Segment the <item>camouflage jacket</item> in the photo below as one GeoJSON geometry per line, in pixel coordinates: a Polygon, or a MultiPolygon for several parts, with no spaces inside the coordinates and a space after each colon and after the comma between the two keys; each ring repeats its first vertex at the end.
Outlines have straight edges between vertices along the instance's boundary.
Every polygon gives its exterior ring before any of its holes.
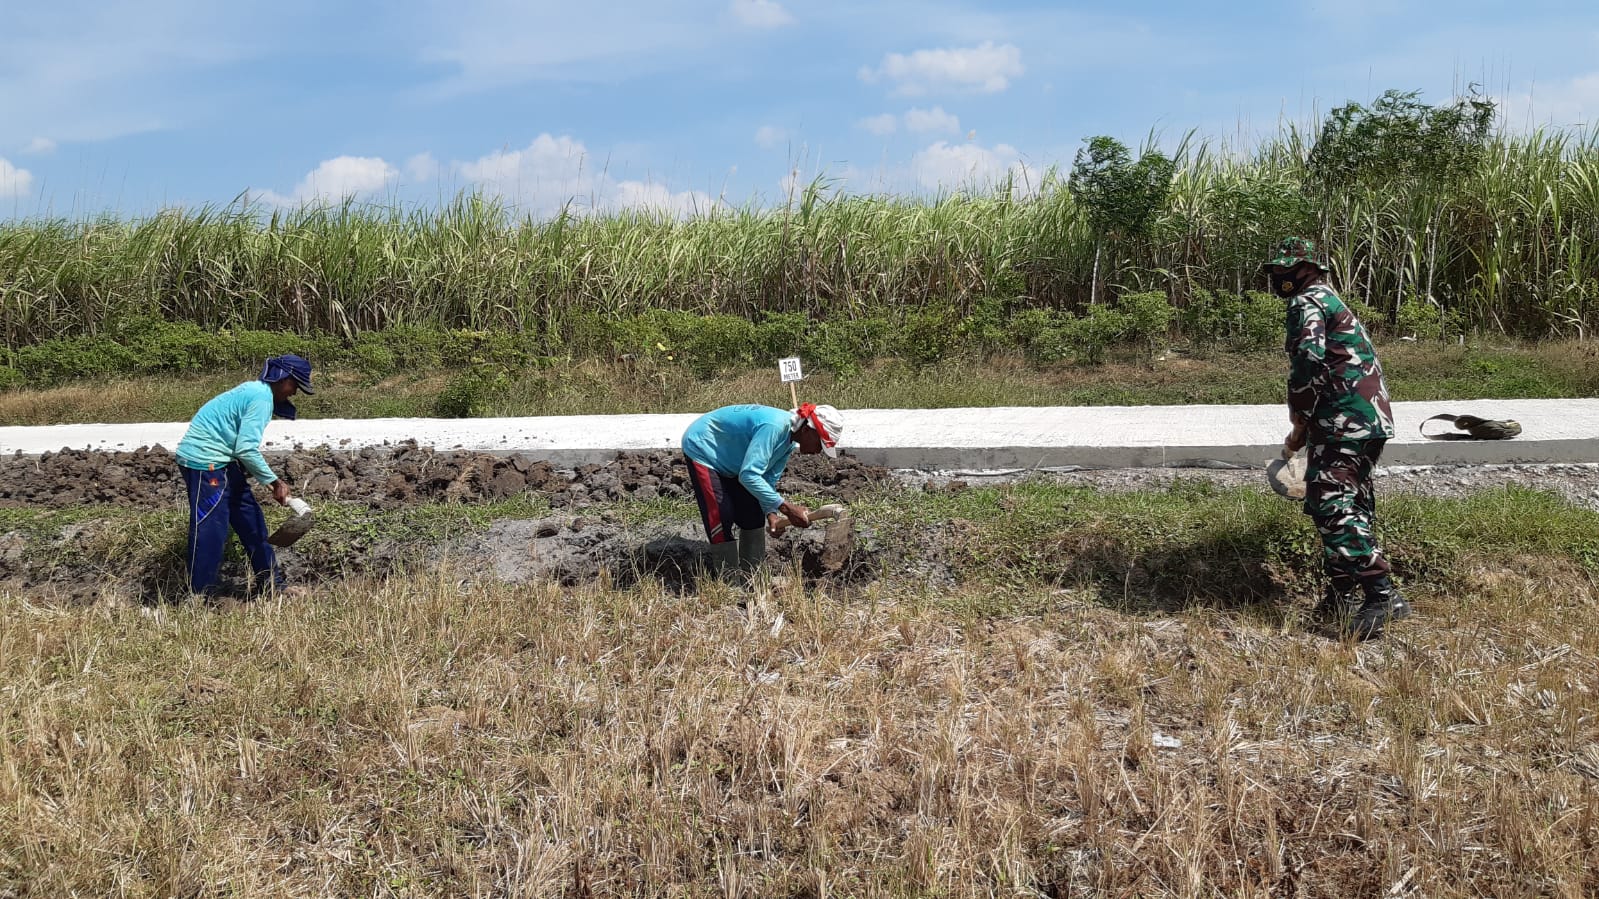
{"type": "Polygon", "coordinates": [[[1390,400],[1381,367],[1367,333],[1353,313],[1327,285],[1316,283],[1287,301],[1285,349],[1289,357],[1288,403],[1296,418],[1309,420],[1308,442],[1315,444],[1394,437],[1390,400]]]}

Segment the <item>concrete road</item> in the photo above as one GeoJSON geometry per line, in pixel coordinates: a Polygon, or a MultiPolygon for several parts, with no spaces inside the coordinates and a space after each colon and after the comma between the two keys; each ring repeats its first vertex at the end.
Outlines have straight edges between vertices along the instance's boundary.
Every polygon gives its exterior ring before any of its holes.
{"type": "MultiPolygon", "coordinates": [[[[1284,406],[1032,407],[846,410],[842,447],[863,461],[892,468],[980,470],[1059,467],[1130,468],[1218,464],[1258,467],[1274,456],[1289,427],[1284,406]]],[[[619,451],[675,448],[693,414],[467,419],[312,419],[270,424],[265,448],[268,452],[323,445],[346,450],[412,440],[441,449],[532,453],[561,466],[606,461],[619,451]]],[[[1383,456],[1387,465],[1599,462],[1599,399],[1411,402],[1394,405],[1399,434],[1383,456]],[[1430,441],[1417,432],[1422,420],[1442,412],[1519,420],[1524,429],[1522,436],[1508,441],[1430,441]]],[[[32,455],[63,449],[131,450],[147,446],[175,447],[187,426],[183,423],[0,427],[0,453],[32,455]]],[[[1447,431],[1447,422],[1433,422],[1428,432],[1447,431]]]]}

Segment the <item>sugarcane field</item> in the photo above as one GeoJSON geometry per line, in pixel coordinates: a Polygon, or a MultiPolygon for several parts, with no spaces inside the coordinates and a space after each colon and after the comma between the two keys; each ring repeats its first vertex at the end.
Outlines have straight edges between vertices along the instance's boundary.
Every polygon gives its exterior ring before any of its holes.
{"type": "Polygon", "coordinates": [[[68,1],[0,17],[0,894],[0,897],[1578,897],[1599,895],[1599,139],[1599,9],[1328,7],[947,3],[919,6],[754,0],[578,7],[397,1],[376,18],[354,8],[170,2],[128,9],[68,1]]]}

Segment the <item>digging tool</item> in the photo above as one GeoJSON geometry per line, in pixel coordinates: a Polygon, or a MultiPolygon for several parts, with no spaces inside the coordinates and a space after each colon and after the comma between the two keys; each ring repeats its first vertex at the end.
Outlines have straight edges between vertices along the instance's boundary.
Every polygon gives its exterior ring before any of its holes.
{"type": "MultiPolygon", "coordinates": [[[[846,516],[845,508],[840,504],[827,504],[809,512],[809,520],[813,523],[826,520],[843,520],[846,516]]],[[[779,536],[793,525],[785,518],[780,520],[774,534],[779,536]]]]}
{"type": "Polygon", "coordinates": [[[1306,494],[1304,461],[1285,447],[1280,458],[1272,461],[1266,466],[1266,475],[1268,483],[1274,492],[1280,496],[1294,500],[1303,500],[1306,494]]]}
{"type": "MultiPolygon", "coordinates": [[[[854,522],[841,504],[828,504],[811,511],[808,517],[812,523],[827,522],[822,537],[822,544],[816,561],[823,573],[837,573],[848,565],[854,551],[855,543],[854,522]]],[[[784,519],[776,533],[780,535],[791,526],[784,519]]]]}
{"type": "Polygon", "coordinates": [[[268,543],[277,547],[288,547],[305,535],[311,528],[314,522],[312,510],[308,503],[296,497],[292,497],[286,502],[293,514],[268,537],[268,543]]]}

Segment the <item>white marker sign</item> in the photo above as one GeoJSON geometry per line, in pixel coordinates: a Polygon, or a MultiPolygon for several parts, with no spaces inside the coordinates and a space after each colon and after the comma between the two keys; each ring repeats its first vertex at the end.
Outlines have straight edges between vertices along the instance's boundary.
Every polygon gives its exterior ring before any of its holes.
{"type": "Polygon", "coordinates": [[[800,357],[787,357],[779,360],[779,366],[781,381],[785,383],[803,380],[801,361],[800,357]]]}

